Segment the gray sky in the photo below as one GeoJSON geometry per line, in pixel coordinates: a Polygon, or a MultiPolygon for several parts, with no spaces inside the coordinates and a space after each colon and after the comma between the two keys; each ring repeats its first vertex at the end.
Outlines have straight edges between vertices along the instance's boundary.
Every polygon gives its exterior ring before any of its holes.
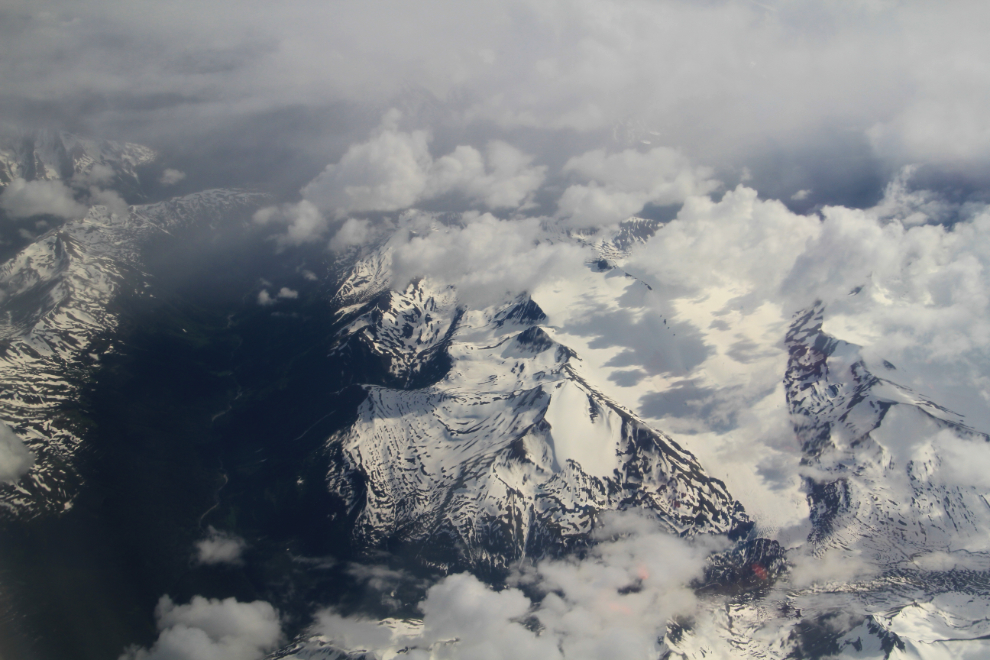
{"type": "Polygon", "coordinates": [[[867,206],[879,200],[884,182],[905,163],[932,164],[955,189],[983,179],[990,140],[989,49],[982,30],[990,8],[979,2],[938,3],[885,1],[649,2],[316,2],[126,2],[98,0],[82,3],[7,0],[0,11],[0,114],[13,126],[59,125],[71,130],[147,143],[207,172],[221,169],[229,179],[266,180],[281,191],[297,188],[375,126],[388,107],[403,109],[405,127],[430,130],[435,157],[464,142],[480,148],[495,137],[523,148],[551,168],[592,147],[666,146],[682,150],[692,161],[716,168],[720,179],[732,186],[749,173],[760,192],[784,199],[809,189],[793,206],[805,209],[825,201],[867,206]]]}

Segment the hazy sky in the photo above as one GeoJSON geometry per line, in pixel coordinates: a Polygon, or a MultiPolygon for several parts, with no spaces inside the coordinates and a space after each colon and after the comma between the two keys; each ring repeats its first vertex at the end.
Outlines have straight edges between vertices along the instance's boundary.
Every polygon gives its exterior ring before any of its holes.
{"type": "Polygon", "coordinates": [[[0,114],[8,125],[51,126],[148,143],[174,155],[182,164],[293,189],[374,127],[389,107],[403,110],[402,127],[429,131],[434,157],[465,143],[481,149],[493,138],[523,149],[552,170],[587,149],[662,146],[679,149],[695,163],[716,168],[719,179],[733,185],[749,173],[760,191],[806,209],[821,201],[865,206],[879,199],[883,184],[906,163],[935,165],[920,172],[964,193],[985,176],[990,143],[989,49],[984,32],[990,8],[983,2],[811,1],[635,1],[327,2],[64,2],[7,0],[0,9],[0,114]]]}

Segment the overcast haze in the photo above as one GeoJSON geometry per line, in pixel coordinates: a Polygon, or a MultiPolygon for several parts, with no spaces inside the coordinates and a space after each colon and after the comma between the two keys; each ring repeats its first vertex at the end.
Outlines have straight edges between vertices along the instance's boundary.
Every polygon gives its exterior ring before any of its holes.
{"type": "Polygon", "coordinates": [[[433,131],[433,150],[445,153],[461,142],[480,147],[495,137],[536,152],[537,164],[557,165],[592,146],[616,147],[654,145],[677,148],[697,163],[713,166],[731,186],[750,173],[764,194],[785,198],[806,189],[805,207],[821,202],[867,205],[879,198],[878,187],[906,163],[934,164],[960,188],[984,178],[990,137],[985,3],[862,2],[585,2],[342,2],[234,3],[6,2],[1,11],[0,104],[5,124],[50,126],[143,142],[188,159],[235,153],[259,171],[226,162],[215,166],[256,181],[305,174],[340,157],[348,143],[367,133],[390,106],[404,109],[407,128],[433,131]]]}

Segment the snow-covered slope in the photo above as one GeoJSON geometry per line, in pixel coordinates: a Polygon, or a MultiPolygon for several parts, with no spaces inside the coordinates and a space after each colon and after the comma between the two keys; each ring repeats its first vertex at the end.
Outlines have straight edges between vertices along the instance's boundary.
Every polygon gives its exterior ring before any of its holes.
{"type": "Polygon", "coordinates": [[[428,560],[498,568],[522,556],[554,553],[588,534],[598,511],[639,507],[649,510],[673,533],[729,532],[747,524],[746,515],[721,482],[709,476],[693,456],[596,389],[572,367],[581,357],[556,341],[538,304],[524,295],[484,309],[458,308],[452,288],[425,280],[413,282],[402,293],[382,290],[368,274],[386,274],[387,249],[359,262],[341,290],[371,292],[371,299],[347,309],[352,319],[343,332],[336,350],[352,357],[355,373],[370,360],[379,363],[388,376],[384,385],[371,385],[354,426],[330,439],[327,447],[334,459],[329,484],[355,514],[354,540],[367,549],[407,543],[428,560]]]}
{"type": "Polygon", "coordinates": [[[674,658],[735,657],[787,658],[826,657],[886,659],[984,658],[990,653],[987,613],[990,600],[990,496],[985,479],[967,473],[965,457],[985,447],[987,436],[965,425],[961,416],[896,382],[900,371],[887,361],[869,365],[857,346],[823,332],[827,309],[820,303],[796,315],[785,339],[790,356],[784,380],[787,402],[802,447],[810,512],[808,543],[785,581],[762,598],[742,597],[711,601],[707,613],[689,630],[676,630],[664,639],[674,658]]]}
{"type": "Polygon", "coordinates": [[[32,135],[0,138],[0,186],[4,186],[17,178],[28,180],[67,180],[76,175],[88,175],[97,164],[109,169],[119,184],[137,183],[138,176],[135,169],[154,160],[157,155],[155,151],[142,145],[101,140],[85,139],[63,131],[45,130],[32,135]]]}
{"type": "Polygon", "coordinates": [[[238,191],[212,190],[157,204],[132,207],[126,217],[110,214],[104,206],[94,206],[83,218],[46,233],[0,268],[0,419],[15,429],[36,456],[35,467],[15,485],[0,485],[0,509],[27,514],[60,510],[70,506],[78,484],[71,460],[82,439],[75,420],[62,414],[63,404],[74,401],[79,387],[102,354],[113,350],[112,332],[119,321],[107,305],[126,287],[142,293],[146,283],[141,269],[140,249],[144,241],[183,225],[209,222],[262,203],[263,195],[238,191]]]}
{"type": "MultiPolygon", "coordinates": [[[[553,326],[535,298],[522,297],[482,310],[459,310],[451,291],[439,283],[417,282],[401,293],[386,291],[387,249],[359,263],[343,289],[350,292],[349,323],[337,350],[380,359],[392,380],[371,387],[354,426],[330,439],[328,447],[338,460],[328,482],[356,513],[355,539],[372,547],[409,547],[431,560],[430,547],[452,547],[476,567],[550,554],[582,536],[594,511],[641,505],[674,533],[724,531],[746,520],[733,497],[746,503],[747,492],[731,493],[706,474],[693,456],[633,414],[635,400],[616,402],[624,387],[605,369],[611,356],[583,365],[588,340],[574,351],[575,331],[553,326]],[[428,385],[418,374],[447,375],[428,385]]],[[[752,353],[780,351],[777,388],[799,457],[810,516],[788,532],[788,555],[773,541],[754,539],[714,558],[695,617],[669,625],[661,658],[981,658],[990,653],[986,613],[990,591],[990,480],[965,458],[987,447],[988,437],[946,407],[902,384],[914,381],[889,361],[868,362],[860,348],[823,331],[828,312],[820,302],[783,323],[766,322],[767,334],[752,334],[752,353]],[[782,570],[776,581],[764,578],[771,563],[782,570]]],[[[657,227],[637,222],[616,232],[579,235],[560,230],[553,240],[577,241],[595,249],[598,258],[568,285],[582,287],[581,297],[598,296],[597,310],[611,309],[605,298],[639,300],[629,292],[648,286],[623,273],[623,239],[634,242],[657,227]]],[[[340,641],[316,636],[283,651],[289,657],[335,658],[392,657],[402,646],[348,652],[340,641]]],[[[675,351],[674,332],[654,340],[658,350],[675,351]]]]}
{"type": "Polygon", "coordinates": [[[828,548],[856,548],[873,556],[880,565],[900,564],[928,552],[990,552],[990,496],[983,481],[949,473],[959,467],[951,462],[955,455],[985,446],[990,437],[965,425],[959,415],[894,382],[898,372],[893,364],[867,365],[856,346],[834,338],[822,331],[825,308],[821,304],[797,316],[786,337],[791,357],[785,379],[787,399],[809,468],[808,489],[814,531],[810,539],[820,552],[828,548]]]}

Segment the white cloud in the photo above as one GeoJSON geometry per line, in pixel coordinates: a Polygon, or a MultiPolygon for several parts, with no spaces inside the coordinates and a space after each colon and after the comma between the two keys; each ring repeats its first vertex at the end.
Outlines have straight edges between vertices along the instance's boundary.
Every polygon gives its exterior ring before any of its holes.
{"type": "Polygon", "coordinates": [[[0,421],[0,483],[16,483],[22,476],[28,472],[34,462],[34,456],[12,429],[0,421]]]}
{"type": "Polygon", "coordinates": [[[117,192],[109,189],[104,189],[95,184],[103,184],[113,175],[113,171],[104,165],[96,164],[85,174],[73,177],[71,181],[74,189],[57,180],[26,181],[19,178],[11,182],[0,194],[0,207],[12,216],[22,218],[42,214],[50,214],[66,219],[76,219],[85,216],[91,205],[103,205],[109,213],[122,217],[129,215],[129,206],[117,192]],[[84,203],[75,200],[76,195],[80,196],[84,203]]]}
{"type": "Polygon", "coordinates": [[[396,584],[404,580],[410,579],[405,573],[395,570],[383,565],[365,564],[352,563],[348,567],[347,572],[354,577],[364,582],[374,590],[382,592],[389,590],[396,584]]]}
{"type": "Polygon", "coordinates": [[[120,217],[126,217],[129,213],[129,206],[120,195],[120,194],[112,190],[105,190],[94,186],[90,188],[88,202],[92,205],[101,205],[105,207],[110,214],[120,217]]]}
{"type": "Polygon", "coordinates": [[[369,220],[354,218],[348,218],[340,227],[331,240],[329,245],[330,249],[336,252],[342,252],[349,248],[366,244],[375,233],[369,220]]]}
{"type": "Polygon", "coordinates": [[[811,195],[813,191],[809,189],[802,189],[791,195],[790,199],[796,201],[802,201],[806,199],[811,195]]]}
{"type": "Polygon", "coordinates": [[[875,573],[876,568],[868,558],[862,556],[856,551],[848,551],[840,549],[831,549],[818,556],[794,552],[789,558],[792,565],[787,577],[789,584],[798,589],[814,585],[822,585],[830,583],[847,584],[870,577],[875,573]]]}
{"type": "Polygon", "coordinates": [[[322,239],[328,231],[329,223],[327,219],[314,204],[307,200],[303,200],[297,203],[266,207],[261,209],[254,214],[253,219],[257,224],[266,225],[272,223],[283,224],[287,226],[285,233],[278,237],[279,246],[296,246],[322,239]]]}
{"type": "Polygon", "coordinates": [[[717,202],[707,197],[690,197],[675,220],[665,225],[649,243],[635,255],[630,265],[652,275],[659,286],[680,295],[687,292],[700,295],[706,288],[727,287],[735,296],[754,295],[754,301],[779,300],[778,292],[796,259],[805,249],[806,244],[820,233],[822,224],[816,216],[802,216],[791,213],[780,201],[759,199],[757,191],[740,185],[717,202]]]}
{"type": "Polygon", "coordinates": [[[740,165],[768,145],[825,147],[834,134],[871,136],[876,149],[896,166],[922,161],[987,163],[990,122],[985,87],[988,49],[981,27],[990,12],[984,3],[966,0],[939,7],[919,2],[862,3],[792,2],[705,3],[589,0],[555,3],[528,1],[460,3],[436,0],[414,6],[388,1],[377,12],[359,4],[338,7],[297,0],[279,8],[258,6],[246,13],[228,0],[220,0],[207,11],[187,0],[179,0],[175,10],[120,11],[118,4],[104,0],[85,5],[56,0],[46,5],[46,13],[28,11],[19,29],[4,36],[0,72],[8,96],[59,103],[93,94],[106,99],[165,99],[178,94],[185,102],[160,108],[134,103],[91,111],[104,126],[115,122],[159,135],[204,119],[228,121],[280,108],[315,107],[342,101],[377,109],[407,89],[428,90],[457,122],[583,132],[634,126],[637,138],[659,132],[662,143],[677,145],[699,161],[740,165]],[[122,38],[135,45],[122,60],[113,48],[122,38]]]}
{"type": "Polygon", "coordinates": [[[277,293],[273,296],[269,293],[267,289],[262,289],[257,296],[257,303],[262,306],[270,306],[275,304],[278,300],[297,299],[299,295],[298,291],[285,287],[281,287],[277,293]]]}
{"type": "Polygon", "coordinates": [[[408,216],[392,241],[393,287],[402,288],[415,277],[426,276],[456,287],[459,300],[467,304],[483,305],[496,303],[508,294],[531,290],[539,283],[560,277],[569,270],[580,267],[590,255],[588,251],[567,243],[553,243],[545,239],[539,219],[500,220],[489,214],[468,213],[464,215],[462,226],[431,226],[430,216],[408,216]],[[415,236],[409,230],[413,228],[418,229],[415,236]]]}
{"type": "MultiPolygon", "coordinates": [[[[546,167],[532,165],[533,158],[505,142],[491,141],[484,156],[474,147],[462,145],[435,161],[429,151],[430,134],[421,130],[405,132],[397,128],[401,113],[393,109],[386,113],[380,126],[369,140],[351,146],[338,162],[330,165],[302,189],[303,202],[265,208],[255,214],[255,221],[261,224],[280,222],[288,225],[287,232],[278,239],[282,245],[294,245],[321,240],[329,229],[328,217],[339,219],[353,213],[401,211],[413,207],[420,202],[450,194],[460,194],[471,202],[486,208],[515,208],[525,204],[544,181],[546,167]]],[[[346,218],[331,240],[330,249],[340,251],[367,242],[375,233],[370,222],[361,218],[346,218]]]]}
{"type": "Polygon", "coordinates": [[[329,637],[340,647],[348,649],[386,649],[393,645],[394,636],[392,631],[375,620],[358,616],[343,616],[332,610],[327,609],[317,612],[312,628],[313,632],[329,637]]]}
{"type": "Polygon", "coordinates": [[[196,561],[202,564],[212,565],[219,564],[242,564],[242,555],[247,546],[244,540],[234,535],[222,532],[210,526],[207,538],[197,541],[195,545],[196,551],[196,561]]]}
{"type": "Polygon", "coordinates": [[[564,171],[574,174],[589,183],[572,185],[566,189],[558,204],[560,215],[567,218],[573,226],[592,226],[616,223],[639,211],[647,203],[669,205],[682,202],[689,197],[706,194],[716,189],[721,183],[712,179],[713,169],[705,167],[695,167],[678,151],[664,147],[656,147],[645,153],[630,149],[610,155],[600,148],[570,159],[564,166],[564,171]]]}
{"type": "Polygon", "coordinates": [[[159,180],[162,185],[169,186],[174,185],[186,178],[186,174],[179,170],[171,168],[166,168],[163,172],[159,180]]]}
{"type": "Polygon", "coordinates": [[[82,217],[87,213],[87,207],[75,201],[72,190],[59,181],[26,181],[17,177],[0,194],[0,207],[12,216],[21,218],[41,214],[49,214],[68,219],[82,217]]]}
{"type": "Polygon", "coordinates": [[[162,596],[155,611],[159,636],[151,649],[131,648],[121,655],[121,660],[258,660],[274,649],[283,636],[278,614],[269,603],[262,601],[243,603],[231,598],[220,600],[194,596],[188,605],[177,605],[167,596],[162,596]]]}
{"type": "Polygon", "coordinates": [[[75,174],[72,178],[72,183],[86,187],[94,185],[105,185],[111,183],[115,175],[113,168],[107,165],[100,163],[94,163],[87,171],[75,174]]]}
{"type": "Polygon", "coordinates": [[[433,197],[457,191],[491,209],[519,207],[544,182],[546,167],[531,165],[533,158],[503,141],[493,141],[488,144],[485,157],[475,148],[468,146],[458,146],[453,152],[438,159],[431,165],[426,197],[433,197]]]}
{"type": "Polygon", "coordinates": [[[670,617],[691,614],[697,603],[688,583],[700,575],[712,546],[696,545],[657,530],[656,524],[634,514],[615,513],[604,516],[596,537],[598,543],[584,557],[542,561],[519,570],[508,587],[497,592],[470,574],[453,574],[431,587],[419,607],[423,613],[423,627],[396,632],[366,619],[342,616],[332,611],[320,612],[313,630],[344,647],[372,649],[381,652],[406,647],[414,658],[478,658],[513,660],[567,658],[649,657],[657,651],[670,617]],[[527,622],[538,624],[538,635],[527,622]],[[520,587],[525,587],[533,600],[520,587]]]}
{"type": "Polygon", "coordinates": [[[990,444],[981,438],[961,438],[950,430],[946,429],[940,432],[935,442],[941,465],[941,477],[947,483],[967,487],[977,487],[985,492],[990,491],[990,444]]]}
{"type": "MultiPolygon", "coordinates": [[[[707,197],[689,197],[678,215],[618,265],[646,282],[652,291],[618,275],[584,277],[575,271],[559,285],[545,285],[534,292],[559,340],[577,350],[583,367],[610,395],[670,432],[740,499],[765,533],[800,544],[808,512],[801,480],[801,454],[781,384],[789,356],[783,341],[793,313],[822,299],[826,304],[826,332],[863,346],[862,355],[874,369],[883,369],[883,359],[897,364],[897,372],[884,375],[964,415],[967,424],[990,432],[990,238],[990,211],[973,206],[954,226],[938,225],[943,199],[925,190],[911,198],[921,203],[904,203],[914,193],[895,181],[876,209],[860,210],[829,206],[819,214],[801,216],[741,185],[717,202],[707,197]]],[[[984,445],[939,440],[934,430],[923,438],[925,444],[941,448],[943,467],[969,452],[974,470],[942,468],[938,475],[956,473],[968,488],[979,484],[984,445]]],[[[915,457],[906,455],[897,459],[900,466],[915,457]]]]}
{"type": "Polygon", "coordinates": [[[921,189],[914,190],[909,187],[910,181],[920,167],[914,165],[904,167],[894,179],[886,186],[882,200],[872,211],[882,220],[895,219],[904,225],[913,225],[943,222],[950,219],[954,213],[959,211],[958,205],[950,203],[933,191],[921,189]]]}
{"type": "Polygon", "coordinates": [[[381,127],[369,141],[351,146],[338,163],[329,165],[322,174],[305,186],[302,191],[303,197],[318,207],[341,215],[351,212],[376,211],[396,211],[413,205],[427,188],[428,171],[432,162],[428,147],[429,136],[426,131],[401,132],[398,128],[399,113],[393,110],[386,114],[381,127]]]}

